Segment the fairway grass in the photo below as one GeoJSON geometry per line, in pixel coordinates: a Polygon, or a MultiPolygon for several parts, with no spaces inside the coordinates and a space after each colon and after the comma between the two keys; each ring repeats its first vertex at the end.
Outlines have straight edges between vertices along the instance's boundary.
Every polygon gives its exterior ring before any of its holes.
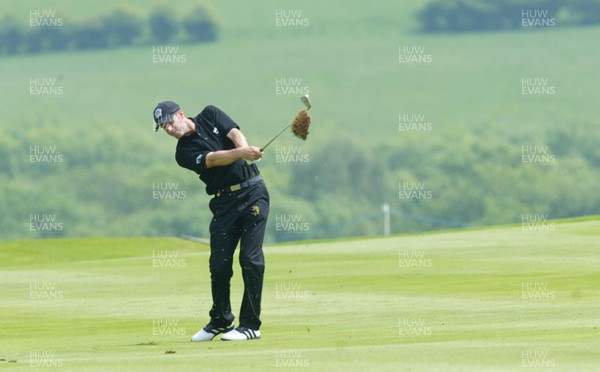
{"type": "MultiPolygon", "coordinates": [[[[375,370],[406,371],[522,370],[589,371],[600,369],[600,217],[574,221],[547,222],[534,229],[512,226],[377,238],[266,246],[267,271],[263,295],[262,340],[247,342],[190,343],[189,338],[207,322],[211,303],[207,245],[173,238],[91,239],[58,239],[0,243],[1,280],[0,365],[11,370],[53,366],[69,370],[270,370],[290,368],[325,371],[375,370]]],[[[236,262],[232,293],[232,306],[238,314],[242,284],[236,262]]]]}

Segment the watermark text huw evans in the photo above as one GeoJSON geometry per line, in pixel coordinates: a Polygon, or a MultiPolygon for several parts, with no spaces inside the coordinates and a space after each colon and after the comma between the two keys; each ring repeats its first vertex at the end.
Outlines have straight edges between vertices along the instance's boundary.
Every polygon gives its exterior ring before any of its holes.
{"type": "Polygon", "coordinates": [[[184,336],[187,334],[186,327],[180,325],[180,318],[154,318],[152,324],[153,324],[152,331],[152,336],[184,336]]]}
{"type": "Polygon", "coordinates": [[[29,366],[38,368],[43,367],[63,367],[64,363],[63,359],[58,357],[55,351],[47,350],[34,349],[29,351],[29,366]]]}
{"type": "Polygon", "coordinates": [[[522,232],[523,231],[551,232],[556,230],[556,224],[548,220],[549,214],[533,213],[528,213],[526,214],[522,214],[521,219],[522,222],[521,227],[522,232]]]}
{"type": "Polygon", "coordinates": [[[537,96],[541,97],[548,96],[554,96],[556,93],[556,87],[550,84],[549,78],[545,77],[521,77],[521,94],[524,96],[537,96]]]}
{"type": "Polygon", "coordinates": [[[552,165],[556,163],[556,156],[550,152],[549,146],[533,145],[525,145],[521,147],[521,161],[523,165],[552,165]]]}
{"type": "Polygon", "coordinates": [[[62,28],[64,25],[64,19],[58,16],[56,9],[31,9],[29,12],[29,26],[32,28],[62,28]]]}
{"type": "Polygon", "coordinates": [[[433,127],[432,123],[426,120],[425,114],[416,114],[400,113],[398,121],[399,131],[402,132],[431,132],[433,127]]]}
{"type": "Polygon", "coordinates": [[[548,9],[521,9],[521,25],[522,29],[552,29],[556,27],[556,18],[552,17],[548,9]]]}
{"type": "Polygon", "coordinates": [[[308,222],[304,221],[303,214],[285,214],[277,213],[275,216],[275,228],[276,232],[297,233],[306,232],[310,230],[310,226],[308,222]]]}
{"type": "Polygon", "coordinates": [[[432,258],[426,258],[424,250],[404,250],[400,249],[399,252],[399,267],[404,268],[428,267],[432,267],[432,258]]]}
{"type": "Polygon", "coordinates": [[[62,76],[57,77],[29,77],[29,96],[46,97],[61,97],[64,93],[64,89],[62,83],[61,85],[62,76]]]}
{"type": "Polygon", "coordinates": [[[520,297],[524,300],[554,300],[556,297],[556,292],[549,289],[548,282],[522,282],[521,285],[521,292],[520,297]]]}
{"type": "Polygon", "coordinates": [[[58,220],[56,214],[52,213],[32,213],[29,217],[29,231],[35,232],[56,233],[61,233],[64,229],[64,223],[59,221],[58,220]]]}
{"type": "Polygon", "coordinates": [[[42,165],[55,165],[62,164],[64,160],[63,154],[57,152],[57,146],[37,145],[30,145],[29,148],[29,160],[30,164],[42,165]]]}
{"type": "Polygon", "coordinates": [[[310,26],[310,19],[304,16],[302,9],[279,9],[275,11],[275,26],[278,27],[295,28],[302,27],[306,27],[310,26]]]}
{"type": "Polygon", "coordinates": [[[399,320],[399,337],[410,337],[427,336],[431,336],[433,332],[431,327],[426,325],[425,319],[421,318],[404,318],[399,320]]]}
{"type": "Polygon", "coordinates": [[[275,289],[276,291],[275,296],[277,300],[286,299],[299,299],[304,300],[309,298],[309,291],[302,288],[302,283],[296,282],[278,282],[275,289]]]}
{"type": "Polygon", "coordinates": [[[432,190],[426,190],[424,182],[416,182],[413,181],[409,182],[399,182],[399,200],[427,200],[432,199],[433,195],[432,190]]]}
{"type": "Polygon", "coordinates": [[[57,283],[52,281],[37,281],[29,283],[29,300],[62,300],[64,296],[62,290],[57,289],[57,283]]]}
{"type": "Polygon", "coordinates": [[[400,45],[398,49],[399,53],[398,60],[400,64],[429,64],[433,62],[433,56],[425,51],[425,46],[421,45],[400,45]]]}
{"type": "Polygon", "coordinates": [[[152,266],[155,268],[161,268],[186,267],[187,263],[186,258],[180,257],[180,252],[177,250],[154,250],[152,258],[152,266]]]}
{"type": "Polygon", "coordinates": [[[281,350],[276,352],[275,363],[275,367],[309,367],[310,363],[308,358],[304,358],[302,350],[293,349],[288,350],[281,350]]]}
{"type": "Polygon", "coordinates": [[[276,162],[279,163],[294,163],[296,164],[301,163],[305,164],[309,162],[309,154],[303,152],[302,146],[277,146],[275,150],[276,162]]]}
{"type": "Polygon", "coordinates": [[[182,64],[187,62],[187,55],[182,52],[179,45],[158,45],[152,47],[152,64],[182,64]]]}
{"type": "Polygon", "coordinates": [[[275,94],[278,95],[294,95],[292,96],[309,95],[309,86],[306,85],[301,77],[275,77],[275,94]]]}
{"type": "Polygon", "coordinates": [[[186,199],[187,195],[186,190],[180,190],[180,184],[177,182],[153,182],[152,187],[152,198],[155,200],[181,200],[186,199]]]}
{"type": "Polygon", "coordinates": [[[521,367],[526,368],[552,368],[556,366],[556,362],[555,359],[551,358],[547,350],[531,349],[529,350],[523,350],[521,353],[521,367]]]}

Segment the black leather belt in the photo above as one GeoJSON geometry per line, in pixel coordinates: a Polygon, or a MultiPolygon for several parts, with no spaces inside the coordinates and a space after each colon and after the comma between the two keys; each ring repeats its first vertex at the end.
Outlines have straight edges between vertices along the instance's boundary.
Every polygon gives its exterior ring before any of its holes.
{"type": "Polygon", "coordinates": [[[239,184],[233,185],[222,189],[217,191],[215,195],[216,197],[220,197],[223,193],[228,193],[238,191],[253,185],[262,180],[261,174],[256,176],[239,184]]]}

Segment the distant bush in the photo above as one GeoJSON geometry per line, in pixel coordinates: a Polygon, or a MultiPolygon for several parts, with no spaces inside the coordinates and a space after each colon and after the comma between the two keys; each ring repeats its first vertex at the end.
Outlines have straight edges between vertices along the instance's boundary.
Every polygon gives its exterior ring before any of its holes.
{"type": "Polygon", "coordinates": [[[21,23],[17,22],[15,18],[7,15],[0,20],[0,54],[14,54],[18,53],[25,40],[25,32],[24,27],[21,23]]]}
{"type": "Polygon", "coordinates": [[[217,39],[217,26],[214,19],[210,11],[203,7],[198,6],[194,8],[184,20],[184,27],[188,34],[190,40],[197,42],[209,42],[217,39]]]}
{"type": "Polygon", "coordinates": [[[44,50],[44,32],[40,29],[35,29],[25,34],[24,40],[25,48],[25,52],[30,53],[38,53],[44,50]]]}
{"type": "Polygon", "coordinates": [[[71,33],[70,33],[75,49],[79,49],[83,50],[88,49],[99,49],[106,48],[108,45],[109,36],[104,27],[104,21],[102,17],[98,17],[86,20],[73,25],[71,33]]]}
{"type": "Polygon", "coordinates": [[[49,51],[100,49],[132,45],[162,44],[174,41],[179,33],[181,23],[187,35],[184,41],[196,43],[216,41],[218,37],[218,28],[214,12],[204,6],[195,6],[184,19],[178,19],[170,8],[164,5],[155,8],[146,20],[129,8],[118,7],[109,13],[78,21],[65,22],[61,20],[60,24],[49,26],[42,23],[36,27],[27,27],[14,16],[4,16],[0,23],[0,55],[11,55],[21,53],[39,53],[49,51]]]}
{"type": "Polygon", "coordinates": [[[47,50],[59,51],[66,50],[69,46],[71,40],[70,36],[64,28],[52,28],[46,30],[41,36],[46,46],[47,50]]]}
{"type": "Polygon", "coordinates": [[[122,8],[117,8],[104,17],[104,32],[107,34],[109,46],[115,46],[130,45],[134,44],[135,40],[141,36],[143,31],[144,22],[143,18],[138,15],[134,12],[130,10],[122,8]]]}
{"type": "Polygon", "coordinates": [[[174,17],[168,6],[163,5],[155,8],[150,15],[149,20],[149,25],[152,39],[160,43],[166,43],[171,41],[179,31],[179,25],[177,21],[174,17]]]}
{"type": "Polygon", "coordinates": [[[568,2],[568,6],[571,14],[576,22],[583,25],[587,25],[596,24],[600,23],[600,0],[572,0],[568,2]]]}
{"type": "Polygon", "coordinates": [[[573,0],[561,2],[554,0],[507,0],[503,1],[487,0],[433,0],[416,15],[424,32],[460,32],[490,30],[517,29],[525,26],[550,27],[556,24],[556,18],[560,15],[563,24],[588,25],[600,23],[600,0],[573,0]]]}

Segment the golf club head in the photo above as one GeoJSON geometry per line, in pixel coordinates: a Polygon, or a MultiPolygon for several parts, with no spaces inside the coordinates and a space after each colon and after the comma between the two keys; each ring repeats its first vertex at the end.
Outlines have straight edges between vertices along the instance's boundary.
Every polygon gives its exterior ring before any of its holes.
{"type": "Polygon", "coordinates": [[[306,94],[300,98],[303,104],[306,106],[307,110],[309,110],[311,108],[312,104],[310,98],[308,94],[306,94]]]}

